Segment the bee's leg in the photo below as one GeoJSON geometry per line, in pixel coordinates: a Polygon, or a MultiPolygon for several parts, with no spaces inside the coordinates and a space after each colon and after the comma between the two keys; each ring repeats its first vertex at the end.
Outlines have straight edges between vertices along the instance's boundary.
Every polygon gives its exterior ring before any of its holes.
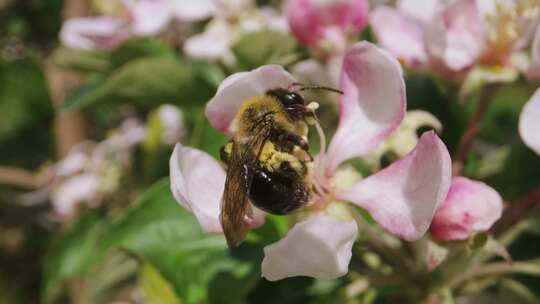
{"type": "Polygon", "coordinates": [[[282,162],[279,167],[279,170],[276,171],[277,174],[290,177],[293,178],[301,178],[307,174],[307,168],[305,164],[304,163],[297,160],[292,160],[294,161],[290,161],[282,162]]]}
{"type": "Polygon", "coordinates": [[[227,143],[220,148],[220,158],[224,164],[228,165],[230,160],[230,155],[231,157],[234,142],[232,140],[227,143]]]}
{"type": "Polygon", "coordinates": [[[276,131],[277,135],[276,142],[280,143],[281,147],[286,151],[293,154],[303,161],[313,161],[313,158],[309,152],[309,146],[307,140],[301,136],[297,134],[284,130],[280,131],[276,131]]]}
{"type": "Polygon", "coordinates": [[[294,146],[298,146],[307,152],[309,150],[309,146],[307,141],[299,135],[295,133],[282,129],[274,129],[271,135],[271,140],[275,142],[281,143],[288,147],[291,152],[293,150],[294,146]]]}

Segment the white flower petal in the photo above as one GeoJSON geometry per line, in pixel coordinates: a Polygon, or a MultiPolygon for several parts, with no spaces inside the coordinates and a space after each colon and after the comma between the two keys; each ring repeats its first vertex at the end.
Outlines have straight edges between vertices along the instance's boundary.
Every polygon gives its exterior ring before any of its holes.
{"type": "Polygon", "coordinates": [[[368,42],[361,42],[355,44],[347,53],[344,58],[340,84],[340,88],[344,93],[340,100],[340,121],[339,126],[331,142],[327,156],[326,172],[334,172],[338,165],[343,161],[366,154],[374,149],[398,127],[405,114],[406,104],[405,86],[401,67],[395,58],[387,52],[368,42]]]}
{"type": "Polygon", "coordinates": [[[51,199],[56,213],[61,217],[70,217],[76,209],[77,204],[86,203],[91,206],[95,205],[96,201],[99,196],[98,192],[100,183],[100,179],[95,173],[83,173],[70,178],[63,182],[53,191],[51,199]]]}
{"type": "Polygon", "coordinates": [[[130,118],[125,120],[119,128],[109,137],[98,145],[98,149],[103,149],[106,151],[116,152],[128,149],[140,143],[146,139],[147,133],[146,127],[136,118],[130,118]]]}
{"type": "Polygon", "coordinates": [[[72,175],[82,170],[89,165],[90,159],[87,150],[84,145],[78,145],[73,147],[65,158],[58,162],[54,167],[55,173],[60,176],[67,176],[72,175]]]}
{"type": "Polygon", "coordinates": [[[438,12],[438,13],[429,23],[426,27],[426,49],[429,56],[436,62],[454,71],[459,71],[469,67],[475,62],[482,53],[485,46],[485,34],[484,21],[476,4],[476,0],[459,0],[450,3],[438,12]]]}
{"type": "Polygon", "coordinates": [[[132,16],[132,21],[131,28],[133,33],[138,35],[147,36],[158,34],[170,21],[173,13],[170,0],[140,0],[136,1],[130,0],[123,1],[130,11],[132,16]]]}
{"type": "Polygon", "coordinates": [[[540,78],[540,25],[539,25],[536,30],[532,44],[531,49],[531,62],[527,72],[527,78],[531,80],[540,78]]]}
{"type": "Polygon", "coordinates": [[[521,137],[525,144],[537,153],[540,154],[540,89],[538,89],[526,104],[522,110],[519,121],[519,132],[521,137]]]}
{"type": "Polygon", "coordinates": [[[181,140],[185,133],[184,116],[181,110],[177,106],[166,104],[161,106],[157,109],[162,131],[162,141],[167,144],[173,144],[181,140]]]}
{"type": "Polygon", "coordinates": [[[103,16],[101,17],[89,17],[73,18],[65,21],[60,32],[60,39],[63,44],[71,48],[87,50],[94,50],[98,49],[107,50],[112,49],[116,47],[130,36],[126,27],[126,21],[118,18],[103,16]]]}
{"type": "Polygon", "coordinates": [[[174,196],[181,206],[194,214],[197,218],[203,230],[207,232],[222,232],[221,225],[219,220],[220,204],[223,194],[226,174],[219,164],[209,155],[202,151],[176,144],[170,160],[170,168],[171,190],[174,196]]]}
{"type": "Polygon", "coordinates": [[[218,19],[211,22],[203,33],[191,36],[185,42],[184,47],[184,51],[189,57],[208,60],[216,60],[230,56],[231,51],[229,50],[232,39],[231,29],[225,20],[218,19]]]}
{"type": "Polygon", "coordinates": [[[357,235],[357,224],[353,221],[344,222],[325,215],[320,215],[295,225],[283,239],[264,248],[265,257],[262,263],[262,276],[269,280],[274,281],[293,276],[307,276],[324,279],[332,279],[345,275],[348,271],[348,267],[352,254],[351,250],[357,235]]]}
{"type": "Polygon", "coordinates": [[[451,161],[447,148],[432,130],[423,134],[414,150],[410,152],[407,156],[375,174],[366,178],[349,188],[335,190],[336,198],[351,202],[366,209],[380,225],[392,233],[409,241],[417,240],[423,236],[430,224],[433,216],[438,207],[445,199],[449,189],[451,180],[451,161]]]}
{"type": "Polygon", "coordinates": [[[206,107],[206,114],[213,127],[223,131],[228,132],[232,121],[241,105],[246,99],[254,96],[263,95],[270,89],[282,87],[286,88],[291,84],[295,82],[294,78],[280,66],[276,65],[266,65],[248,72],[235,73],[225,79],[219,87],[216,94],[208,103],[206,107]]]}
{"type": "Polygon", "coordinates": [[[218,13],[217,1],[213,0],[195,0],[197,1],[189,0],[173,0],[172,4],[175,16],[181,21],[192,22],[202,20],[210,17],[218,13]]]}
{"type": "Polygon", "coordinates": [[[427,55],[424,48],[423,26],[419,23],[403,15],[398,11],[392,8],[381,6],[370,13],[370,23],[379,45],[410,66],[416,66],[424,64],[427,60],[427,55]]]}
{"type": "Polygon", "coordinates": [[[328,76],[325,67],[322,63],[315,59],[308,59],[299,62],[293,67],[292,72],[298,79],[304,83],[320,85],[328,85],[328,76]]]}
{"type": "Polygon", "coordinates": [[[422,23],[428,22],[432,18],[443,1],[439,0],[399,0],[397,4],[398,10],[410,17],[422,23]]]}

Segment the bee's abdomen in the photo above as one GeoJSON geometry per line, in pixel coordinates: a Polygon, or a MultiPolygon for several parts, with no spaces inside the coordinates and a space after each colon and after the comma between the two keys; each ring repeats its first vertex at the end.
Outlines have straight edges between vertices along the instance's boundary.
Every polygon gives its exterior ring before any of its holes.
{"type": "Polygon", "coordinates": [[[269,171],[260,167],[256,169],[249,191],[249,197],[252,203],[257,207],[267,212],[274,214],[288,214],[306,205],[309,200],[309,191],[305,183],[301,179],[269,171]]]}

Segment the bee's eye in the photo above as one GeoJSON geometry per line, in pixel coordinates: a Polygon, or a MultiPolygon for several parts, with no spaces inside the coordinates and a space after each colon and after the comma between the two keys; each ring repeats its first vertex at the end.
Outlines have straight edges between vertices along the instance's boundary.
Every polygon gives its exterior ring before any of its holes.
{"type": "Polygon", "coordinates": [[[290,93],[285,94],[282,99],[282,103],[287,107],[294,105],[303,105],[304,103],[304,101],[302,97],[298,94],[293,92],[288,92],[290,93]]]}
{"type": "Polygon", "coordinates": [[[297,93],[293,92],[280,88],[276,89],[270,90],[265,94],[267,94],[274,97],[282,103],[282,104],[285,108],[289,108],[300,105],[304,105],[304,100],[302,96],[297,93]]]}

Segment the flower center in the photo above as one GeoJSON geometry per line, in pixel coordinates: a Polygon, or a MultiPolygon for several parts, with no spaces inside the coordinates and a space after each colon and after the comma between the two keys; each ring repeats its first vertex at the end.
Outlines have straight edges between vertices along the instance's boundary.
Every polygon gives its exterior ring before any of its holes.
{"type": "Polygon", "coordinates": [[[496,1],[494,13],[486,16],[488,28],[488,40],[489,50],[484,57],[484,62],[490,64],[504,64],[508,59],[519,40],[528,34],[527,31],[531,24],[535,21],[539,14],[540,10],[540,3],[536,0],[524,0],[514,4],[505,3],[501,1],[496,1]]]}

